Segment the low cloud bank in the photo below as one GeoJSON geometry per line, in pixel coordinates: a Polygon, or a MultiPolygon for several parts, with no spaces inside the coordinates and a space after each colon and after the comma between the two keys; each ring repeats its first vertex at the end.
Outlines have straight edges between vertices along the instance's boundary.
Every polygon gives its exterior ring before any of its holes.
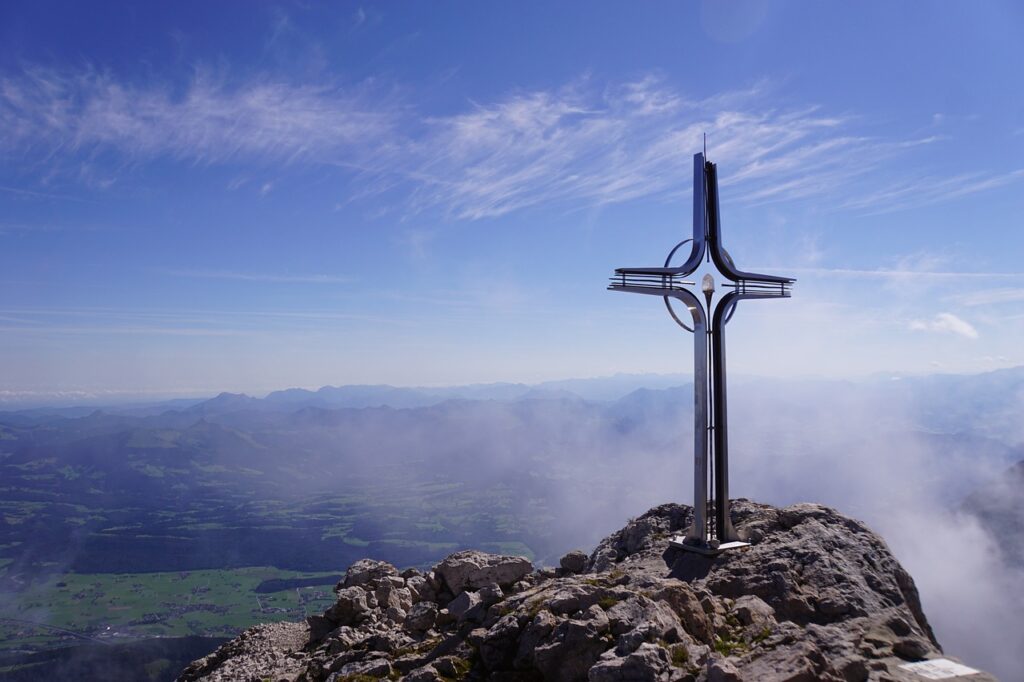
{"type": "MultiPolygon", "coordinates": [[[[423,514],[439,504],[429,482],[445,485],[448,506],[461,504],[479,518],[503,519],[509,540],[528,541],[540,561],[551,565],[568,548],[592,548],[599,539],[651,507],[669,501],[692,502],[692,394],[690,386],[636,391],[614,402],[590,402],[569,395],[525,394],[509,399],[458,399],[404,409],[377,407],[345,409],[280,402],[277,408],[231,395],[171,413],[119,417],[92,415],[63,423],[83,434],[132,430],[132,443],[162,443],[173,432],[189,457],[197,457],[228,486],[244,479],[248,497],[260,481],[259,496],[288,503],[363,494],[366,482],[391,506],[377,513],[423,514]],[[500,490],[515,501],[503,510],[489,508],[476,497],[500,490]],[[242,476],[242,470],[265,472],[260,477],[242,476]]],[[[781,506],[803,501],[820,502],[862,520],[883,536],[916,581],[929,619],[947,652],[1009,680],[1021,669],[1024,634],[1018,615],[1024,611],[1024,572],[1003,549],[1019,527],[991,529],[960,509],[963,498],[992,481],[1004,479],[1007,468],[1024,458],[1019,413],[1024,371],[963,379],[935,378],[866,384],[830,382],[738,381],[730,386],[731,494],[781,506]]],[[[90,467],[105,459],[113,471],[117,453],[67,445],[67,457],[89,456],[90,467]]],[[[464,537],[439,531],[436,542],[464,542],[494,535],[486,524],[464,537]]],[[[165,447],[133,452],[133,457],[164,457],[165,447]]],[[[63,445],[46,451],[61,458],[63,445]]]]}

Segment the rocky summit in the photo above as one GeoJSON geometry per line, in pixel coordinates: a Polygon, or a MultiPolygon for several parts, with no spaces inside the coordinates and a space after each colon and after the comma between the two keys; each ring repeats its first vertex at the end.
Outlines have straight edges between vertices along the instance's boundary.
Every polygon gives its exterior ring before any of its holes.
{"type": "MultiPolygon", "coordinates": [[[[668,547],[668,539],[691,524],[692,508],[673,504],[656,507],[601,542],[589,556],[579,551],[567,553],[559,567],[536,570],[526,558],[465,551],[447,557],[427,573],[366,559],[353,564],[336,588],[337,601],[329,610],[302,623],[256,626],[187,668],[179,680],[218,680],[361,681],[386,678],[421,682],[462,679],[592,681],[692,680],[705,681],[924,680],[900,665],[943,656],[924,613],[912,578],[893,557],[883,540],[862,524],[821,505],[801,504],[781,509],[737,499],[732,506],[733,524],[753,544],[712,558],[668,547]]],[[[994,680],[982,673],[954,679],[994,680]]]]}

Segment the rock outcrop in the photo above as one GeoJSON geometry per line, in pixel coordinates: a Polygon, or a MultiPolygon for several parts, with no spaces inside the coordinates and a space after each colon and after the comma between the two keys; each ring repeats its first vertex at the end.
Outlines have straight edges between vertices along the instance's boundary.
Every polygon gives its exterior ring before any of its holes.
{"type": "MultiPolygon", "coordinates": [[[[796,681],[922,680],[899,665],[942,655],[924,614],[914,584],[881,539],[862,524],[820,505],[803,504],[781,509],[737,499],[732,508],[734,525],[752,541],[752,546],[710,558],[668,547],[669,536],[685,530],[692,518],[691,508],[673,504],[656,507],[601,542],[589,557],[577,551],[564,557],[559,568],[535,571],[527,559],[470,551],[453,554],[425,574],[413,569],[402,572],[383,562],[364,560],[353,565],[337,587],[337,604],[303,624],[258,625],[185,670],[179,680],[225,680],[360,681],[383,678],[423,682],[447,679],[639,681],[796,681]]],[[[963,679],[993,680],[982,674],[963,679]]]]}

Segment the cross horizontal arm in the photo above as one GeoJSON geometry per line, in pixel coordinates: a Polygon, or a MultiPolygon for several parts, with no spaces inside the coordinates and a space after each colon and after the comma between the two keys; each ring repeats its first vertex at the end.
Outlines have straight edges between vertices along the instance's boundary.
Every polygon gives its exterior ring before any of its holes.
{"type": "Polygon", "coordinates": [[[669,296],[677,298],[682,298],[679,293],[688,291],[684,288],[667,288],[651,286],[634,286],[608,285],[609,290],[660,296],[669,296]]]}
{"type": "MultiPolygon", "coordinates": [[[[667,292],[685,290],[685,286],[693,286],[696,282],[678,279],[673,274],[652,274],[642,273],[636,274],[631,271],[617,270],[617,276],[610,278],[609,290],[617,290],[632,291],[636,289],[642,289],[642,293],[653,293],[657,291],[663,291],[667,292]]],[[[667,295],[663,293],[658,295],[667,295]]]]}
{"type": "Polygon", "coordinates": [[[742,294],[748,294],[750,298],[790,297],[791,293],[791,287],[793,280],[785,281],[741,280],[734,283],[725,285],[742,294]]]}
{"type": "Polygon", "coordinates": [[[642,275],[686,275],[691,273],[687,271],[685,266],[679,267],[632,267],[616,268],[614,272],[618,275],[624,274],[629,275],[637,274],[642,275]]]}
{"type": "MultiPolygon", "coordinates": [[[[719,269],[727,278],[736,282],[759,283],[780,283],[791,284],[797,280],[790,277],[746,272],[738,270],[731,262],[726,262],[718,263],[716,259],[719,269]]],[[[714,250],[712,253],[714,259],[714,250]]]]}

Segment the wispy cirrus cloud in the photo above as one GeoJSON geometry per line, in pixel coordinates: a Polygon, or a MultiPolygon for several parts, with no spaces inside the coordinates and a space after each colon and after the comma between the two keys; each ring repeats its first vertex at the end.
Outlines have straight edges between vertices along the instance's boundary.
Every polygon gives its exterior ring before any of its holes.
{"type": "MultiPolygon", "coordinates": [[[[977,280],[982,279],[1024,279],[1024,272],[947,271],[936,271],[893,268],[866,269],[844,268],[781,266],[758,266],[751,269],[758,270],[765,270],[777,267],[782,267],[788,272],[833,277],[914,279],[955,281],[965,279],[977,280]]],[[[971,305],[965,301],[971,300],[966,295],[963,299],[965,305],[971,305]]]]}
{"type": "Polygon", "coordinates": [[[1008,287],[1004,288],[988,289],[962,294],[955,297],[956,302],[961,305],[973,307],[976,306],[983,306],[1006,303],[1019,303],[1024,302],[1024,288],[1019,288],[1008,287]]]}
{"type": "Polygon", "coordinates": [[[76,163],[76,180],[101,188],[113,181],[101,168],[162,158],[201,164],[252,163],[278,167],[310,164],[344,168],[353,174],[345,188],[347,202],[388,194],[403,213],[438,210],[456,219],[475,220],[541,205],[559,205],[569,208],[618,203],[642,197],[669,197],[688,192],[691,158],[706,132],[712,157],[731,169],[722,182],[736,200],[757,203],[815,198],[827,206],[856,211],[887,211],[957,198],[1024,180],[1024,169],[1006,173],[977,171],[946,177],[912,169],[902,178],[890,163],[881,178],[878,169],[916,147],[938,143],[944,138],[869,134],[856,114],[826,112],[815,106],[779,106],[768,84],[693,99],[655,75],[602,85],[587,77],[560,87],[516,91],[439,116],[370,86],[349,88],[293,83],[262,76],[234,84],[200,68],[183,84],[119,82],[111,75],[88,70],[73,73],[31,68],[18,75],[0,78],[0,152],[40,166],[76,163]]]}
{"type": "Polygon", "coordinates": [[[60,194],[49,192],[44,192],[8,186],[0,186],[0,192],[6,193],[19,196],[32,198],[55,199],[89,203],[89,199],[86,199],[65,194],[60,194]]]}
{"type": "Polygon", "coordinates": [[[140,327],[120,326],[74,326],[52,325],[44,328],[19,326],[0,326],[0,330],[7,334],[41,333],[45,334],[90,335],[113,336],[117,335],[140,336],[146,335],[167,336],[238,336],[251,335],[251,330],[214,328],[163,327],[151,326],[140,327]]]}
{"type": "Polygon", "coordinates": [[[240,160],[296,161],[322,160],[327,153],[342,159],[371,138],[378,146],[390,138],[394,114],[364,93],[325,86],[299,85],[266,79],[234,86],[200,69],[180,92],[166,84],[135,85],[116,81],[112,76],[90,70],[74,73],[32,68],[19,76],[0,78],[0,125],[6,133],[0,137],[0,150],[10,153],[40,153],[50,160],[69,153],[91,154],[112,150],[133,161],[165,156],[200,163],[222,163],[240,160]]]}
{"type": "Polygon", "coordinates": [[[27,223],[23,222],[13,223],[0,221],[0,236],[8,235],[38,233],[79,232],[115,231],[123,228],[108,225],[73,224],[68,222],[54,223],[27,223]]]}
{"type": "Polygon", "coordinates": [[[474,104],[468,112],[432,121],[420,146],[430,152],[416,174],[421,184],[414,194],[414,206],[441,206],[457,217],[471,219],[497,215],[529,206],[553,202],[616,203],[640,197],[677,194],[687,191],[693,152],[707,132],[715,159],[734,167],[725,183],[743,186],[746,201],[814,195],[837,186],[843,173],[864,172],[841,162],[866,145],[866,140],[843,131],[846,119],[826,115],[813,108],[785,112],[764,106],[761,88],[720,95],[704,100],[690,100],[653,77],[597,91],[585,82],[550,91],[522,92],[489,104],[474,104]]]}
{"type": "Polygon", "coordinates": [[[213,337],[236,336],[251,336],[255,334],[336,333],[362,325],[377,327],[384,325],[402,326],[407,323],[400,318],[325,310],[215,310],[197,309],[155,310],[112,308],[55,308],[0,308],[0,331],[9,336],[36,336],[46,338],[54,334],[66,335],[205,336],[213,337]]]}
{"type": "Polygon", "coordinates": [[[1002,173],[984,172],[960,174],[950,177],[923,177],[898,181],[895,185],[877,190],[851,199],[841,204],[845,208],[867,210],[872,213],[880,213],[933,204],[985,191],[1024,179],[1024,168],[1002,173]]]}
{"type": "Polygon", "coordinates": [[[161,271],[168,275],[192,278],[229,280],[249,282],[314,284],[336,284],[351,283],[353,278],[339,275],[321,274],[290,274],[262,273],[210,270],[179,270],[171,269],[161,271]]]}

